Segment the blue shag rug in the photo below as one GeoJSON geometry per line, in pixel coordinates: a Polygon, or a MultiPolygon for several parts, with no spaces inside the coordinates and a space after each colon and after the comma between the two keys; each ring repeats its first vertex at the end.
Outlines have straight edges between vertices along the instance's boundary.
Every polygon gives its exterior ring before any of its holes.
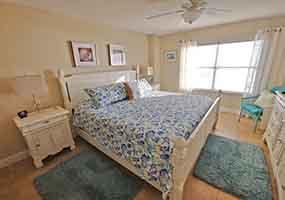
{"type": "Polygon", "coordinates": [[[127,174],[123,171],[111,160],[97,151],[88,152],[84,152],[61,164],[45,174],[36,178],[34,182],[37,189],[43,200],[132,200],[140,190],[142,187],[142,182],[137,177],[127,174]]]}
{"type": "Polygon", "coordinates": [[[200,179],[224,191],[232,194],[244,200],[272,200],[272,192],[271,181],[265,158],[265,157],[261,148],[255,145],[240,142],[214,135],[210,135],[205,145],[199,158],[194,171],[194,175],[200,179]]]}

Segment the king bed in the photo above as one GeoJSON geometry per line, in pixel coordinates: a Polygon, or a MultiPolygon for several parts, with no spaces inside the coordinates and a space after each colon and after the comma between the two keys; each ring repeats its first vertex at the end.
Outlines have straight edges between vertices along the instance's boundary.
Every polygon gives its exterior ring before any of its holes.
{"type": "MultiPolygon", "coordinates": [[[[171,200],[182,200],[184,185],[188,176],[193,168],[202,148],[206,141],[208,136],[215,127],[218,118],[220,95],[213,99],[204,96],[163,92],[161,91],[152,91],[143,98],[139,98],[130,100],[126,99],[107,106],[100,106],[94,105],[94,101],[86,98],[87,88],[99,88],[103,86],[120,82],[130,82],[135,80],[137,76],[135,71],[131,70],[124,70],[122,71],[111,71],[92,73],[81,73],[64,75],[63,71],[59,71],[59,80],[61,87],[64,101],[64,105],[72,114],[73,124],[77,134],[89,143],[126,168],[162,192],[164,199],[169,196],[171,200]]],[[[107,96],[103,98],[112,98],[107,96]]]]}

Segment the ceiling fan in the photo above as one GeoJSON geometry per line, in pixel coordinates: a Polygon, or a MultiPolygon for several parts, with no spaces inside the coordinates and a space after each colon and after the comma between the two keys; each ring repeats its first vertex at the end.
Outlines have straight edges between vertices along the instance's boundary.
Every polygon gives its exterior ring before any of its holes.
{"type": "Polygon", "coordinates": [[[147,20],[150,20],[166,16],[173,15],[181,14],[182,18],[183,18],[185,23],[187,23],[191,24],[199,18],[202,14],[215,15],[220,13],[224,13],[231,12],[231,10],[227,9],[211,8],[207,7],[208,3],[206,1],[202,0],[187,0],[187,2],[186,2],[181,5],[181,9],[175,10],[170,11],[154,15],[146,17],[147,20]]]}

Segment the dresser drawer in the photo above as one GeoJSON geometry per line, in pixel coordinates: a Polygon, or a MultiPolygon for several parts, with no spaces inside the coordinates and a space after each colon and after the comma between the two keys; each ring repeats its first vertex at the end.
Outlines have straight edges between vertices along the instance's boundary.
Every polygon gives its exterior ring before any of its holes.
{"type": "Polygon", "coordinates": [[[275,100],[275,103],[273,108],[272,113],[273,120],[277,120],[281,122],[281,121],[285,119],[285,110],[283,106],[282,106],[278,100],[275,100]]]}
{"type": "Polygon", "coordinates": [[[283,149],[282,155],[280,163],[278,167],[278,177],[281,187],[281,195],[282,193],[284,198],[285,196],[285,149],[283,149]]]}
{"type": "Polygon", "coordinates": [[[282,141],[278,140],[277,140],[273,150],[273,161],[277,167],[280,164],[282,152],[284,147],[284,143],[282,141]]]}
{"type": "Polygon", "coordinates": [[[279,133],[278,135],[278,139],[282,141],[284,144],[285,142],[285,124],[283,123],[279,133]]]}
{"type": "Polygon", "coordinates": [[[282,129],[282,125],[280,123],[273,121],[271,121],[268,126],[265,134],[267,134],[270,145],[271,148],[274,149],[277,141],[280,135],[280,133],[282,129]]]}

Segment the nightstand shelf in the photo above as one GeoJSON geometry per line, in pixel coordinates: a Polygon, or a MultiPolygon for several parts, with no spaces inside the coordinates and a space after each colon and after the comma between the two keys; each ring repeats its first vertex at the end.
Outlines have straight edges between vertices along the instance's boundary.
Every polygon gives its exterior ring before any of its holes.
{"type": "Polygon", "coordinates": [[[43,166],[42,160],[48,156],[53,155],[59,152],[66,147],[75,148],[74,140],[73,140],[69,123],[69,112],[61,107],[56,107],[43,110],[39,112],[29,113],[28,118],[21,119],[18,117],[14,118],[14,122],[21,132],[24,137],[34,162],[34,165],[38,168],[43,166]]]}

